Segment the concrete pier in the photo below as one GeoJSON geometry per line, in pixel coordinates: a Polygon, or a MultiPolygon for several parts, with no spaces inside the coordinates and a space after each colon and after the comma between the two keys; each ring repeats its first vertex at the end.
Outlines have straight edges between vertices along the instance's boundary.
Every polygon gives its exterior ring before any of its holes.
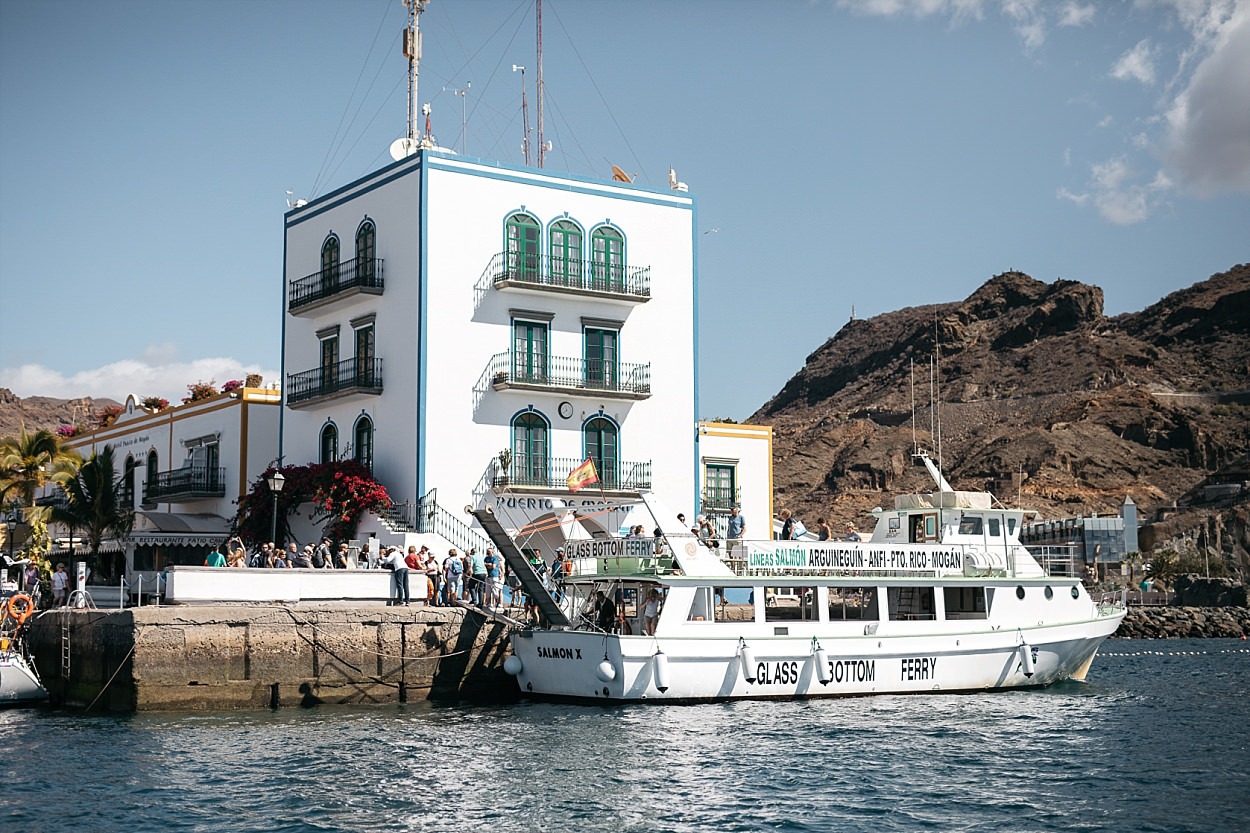
{"type": "Polygon", "coordinates": [[[98,711],[201,710],[258,709],[316,705],[403,702],[423,699],[505,701],[518,697],[515,681],[501,670],[506,653],[507,627],[463,608],[392,608],[381,604],[303,603],[295,604],[146,607],[123,610],[61,610],[44,612],[31,621],[30,644],[37,668],[55,704],[98,711]]]}

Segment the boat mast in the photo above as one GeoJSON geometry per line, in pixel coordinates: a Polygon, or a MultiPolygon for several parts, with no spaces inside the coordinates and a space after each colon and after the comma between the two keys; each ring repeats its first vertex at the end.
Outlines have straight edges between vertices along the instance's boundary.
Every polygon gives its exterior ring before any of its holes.
{"type": "Polygon", "coordinates": [[[538,166],[541,170],[544,166],[545,153],[547,148],[544,142],[544,95],[543,72],[542,21],[542,0],[536,0],[537,57],[537,131],[538,149],[537,156],[538,166]]]}
{"type": "Polygon", "coordinates": [[[418,127],[418,82],[421,47],[421,34],[419,30],[419,17],[430,0],[402,0],[408,11],[408,26],[404,29],[403,53],[408,60],[408,109],[406,138],[415,144],[418,127]]]}

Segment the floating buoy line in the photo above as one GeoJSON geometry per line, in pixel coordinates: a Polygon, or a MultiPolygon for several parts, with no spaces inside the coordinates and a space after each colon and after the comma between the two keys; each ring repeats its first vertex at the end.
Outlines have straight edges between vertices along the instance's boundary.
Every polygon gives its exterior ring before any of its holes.
{"type": "Polygon", "coordinates": [[[1250,648],[1228,648],[1230,649],[1187,651],[1162,651],[1150,650],[1119,652],[1099,652],[1098,657],[1168,656],[1196,656],[1230,654],[1250,654],[1250,648]]]}

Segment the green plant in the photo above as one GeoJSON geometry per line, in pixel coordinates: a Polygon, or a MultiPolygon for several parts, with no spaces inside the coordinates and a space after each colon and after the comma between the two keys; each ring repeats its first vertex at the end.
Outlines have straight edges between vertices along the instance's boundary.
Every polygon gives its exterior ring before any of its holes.
{"type": "MultiPolygon", "coordinates": [[[[380,511],[390,506],[391,501],[384,487],[375,480],[367,468],[356,460],[347,459],[327,463],[281,467],[285,482],[277,502],[279,526],[285,539],[290,537],[287,518],[303,504],[311,502],[315,508],[310,518],[314,521],[328,521],[327,535],[339,541],[351,537],[360,518],[366,511],[380,511]]],[[[246,542],[255,543],[268,540],[273,520],[274,493],[269,490],[268,479],[277,469],[271,466],[254,481],[248,493],[239,499],[234,527],[246,542]]]]}
{"type": "Polygon", "coordinates": [[[182,398],[182,402],[185,404],[211,398],[218,394],[214,380],[207,382],[199,381],[193,384],[188,385],[188,395],[182,398]]]}

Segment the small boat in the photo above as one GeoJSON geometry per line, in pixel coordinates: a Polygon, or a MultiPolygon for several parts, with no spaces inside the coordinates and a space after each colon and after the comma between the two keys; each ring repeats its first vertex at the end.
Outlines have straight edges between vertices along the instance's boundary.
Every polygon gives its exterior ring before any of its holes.
{"type": "MultiPolygon", "coordinates": [[[[733,547],[711,549],[690,533],[647,538],[597,538],[565,542],[569,566],[558,580],[523,574],[524,557],[489,509],[471,510],[536,600],[541,622],[513,631],[504,670],[515,676],[523,694],[539,698],[604,702],[684,702],[936,692],[969,692],[1046,686],[1062,680],[1084,680],[1101,642],[1115,631],[1127,611],[1123,594],[1092,598],[1071,570],[1048,572],[1018,540],[1025,511],[997,506],[989,493],[954,491],[928,457],[919,455],[938,485],[933,493],[898,495],[893,509],[875,509],[876,527],[870,539],[837,541],[783,540],[725,542],[733,547]]],[[[659,511],[643,496],[652,517],[675,517],[659,511]]]]}
{"type": "Polygon", "coordinates": [[[16,594],[0,603],[0,707],[40,702],[48,699],[48,692],[41,682],[26,649],[25,634],[25,623],[34,611],[33,600],[25,594],[16,594]]]}

